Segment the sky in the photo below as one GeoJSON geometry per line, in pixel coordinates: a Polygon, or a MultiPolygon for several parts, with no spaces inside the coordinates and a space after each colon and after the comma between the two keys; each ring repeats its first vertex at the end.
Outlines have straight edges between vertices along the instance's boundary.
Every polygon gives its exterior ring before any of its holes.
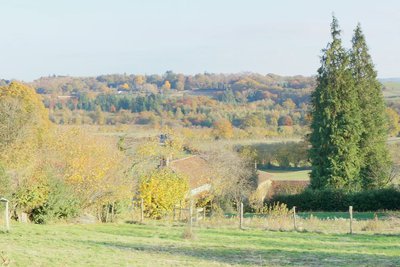
{"type": "Polygon", "coordinates": [[[310,0],[171,0],[0,0],[0,78],[30,81],[43,76],[53,75],[92,76],[117,73],[140,74],[161,74],[168,70],[179,73],[190,74],[207,72],[212,73],[254,72],[263,74],[272,73],[283,75],[315,75],[320,63],[321,51],[330,40],[330,24],[333,12],[341,25],[344,46],[350,49],[352,33],[358,22],[362,25],[379,78],[400,77],[400,0],[371,1],[367,0],[336,0],[332,1],[310,0]]]}

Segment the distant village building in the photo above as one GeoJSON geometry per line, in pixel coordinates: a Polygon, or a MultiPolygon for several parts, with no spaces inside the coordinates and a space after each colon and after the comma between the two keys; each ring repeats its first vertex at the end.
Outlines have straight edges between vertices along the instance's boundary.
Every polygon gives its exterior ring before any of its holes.
{"type": "Polygon", "coordinates": [[[196,155],[176,160],[170,162],[168,166],[175,172],[182,174],[188,177],[189,181],[189,195],[192,197],[197,196],[203,193],[210,191],[211,187],[212,174],[212,170],[210,166],[206,160],[200,156],[196,155]]]}
{"type": "MultiPolygon", "coordinates": [[[[207,160],[198,155],[194,155],[172,161],[170,157],[162,158],[159,167],[168,167],[177,173],[187,176],[189,180],[189,188],[188,197],[198,197],[209,192],[212,188],[213,170],[207,160]]],[[[276,179],[273,174],[263,171],[257,170],[257,186],[253,195],[261,204],[267,198],[269,198],[278,193],[283,193],[288,194],[300,192],[309,185],[309,181],[297,181],[276,179]]],[[[160,137],[160,143],[164,143],[169,137],[166,135],[160,137]]],[[[253,168],[257,168],[256,163],[253,168]]]]}

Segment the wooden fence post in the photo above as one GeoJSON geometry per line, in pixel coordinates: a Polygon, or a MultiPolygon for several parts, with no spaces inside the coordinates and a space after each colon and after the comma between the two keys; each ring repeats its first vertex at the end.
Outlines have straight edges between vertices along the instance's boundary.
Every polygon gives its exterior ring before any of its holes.
{"type": "Polygon", "coordinates": [[[8,200],[4,198],[0,198],[0,202],[6,203],[5,204],[5,218],[6,230],[8,233],[10,229],[9,216],[9,202],[8,200]]]}
{"type": "Polygon", "coordinates": [[[240,207],[239,214],[240,212],[239,217],[239,228],[242,229],[243,229],[243,202],[240,202],[240,207]]]}
{"type": "Polygon", "coordinates": [[[111,211],[111,222],[114,222],[115,206],[115,202],[112,202],[111,211]]]}
{"type": "Polygon", "coordinates": [[[179,214],[179,221],[182,221],[182,201],[180,201],[179,214]]]}
{"type": "Polygon", "coordinates": [[[140,207],[141,211],[140,218],[140,222],[143,223],[144,219],[144,201],[142,197],[141,200],[140,207]]]}
{"type": "Polygon", "coordinates": [[[10,230],[9,219],[9,203],[7,200],[5,203],[5,217],[6,227],[6,231],[9,231],[10,230]]]}
{"type": "Polygon", "coordinates": [[[191,234],[192,232],[193,220],[192,216],[193,210],[193,203],[194,202],[190,201],[189,212],[189,230],[191,234]]]}
{"type": "Polygon", "coordinates": [[[296,216],[296,206],[293,206],[293,216],[294,230],[297,231],[296,216]]]}
{"type": "Polygon", "coordinates": [[[350,223],[350,234],[353,234],[353,224],[352,226],[353,220],[353,206],[349,206],[350,223]]]}
{"type": "Polygon", "coordinates": [[[105,223],[108,223],[109,211],[109,203],[107,203],[105,209],[105,223]]]}

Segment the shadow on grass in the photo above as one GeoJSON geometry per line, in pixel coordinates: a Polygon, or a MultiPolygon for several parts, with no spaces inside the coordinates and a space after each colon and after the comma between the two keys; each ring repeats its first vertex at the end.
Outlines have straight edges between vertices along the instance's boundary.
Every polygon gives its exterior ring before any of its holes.
{"type": "Polygon", "coordinates": [[[123,222],[127,224],[140,225],[145,225],[145,224],[139,221],[129,220],[127,221],[123,222]]]}
{"type": "MultiPolygon", "coordinates": [[[[288,246],[282,241],[282,248],[247,249],[245,248],[234,248],[222,245],[205,246],[194,242],[187,242],[177,243],[173,245],[169,244],[151,244],[131,243],[115,242],[107,241],[103,242],[99,241],[80,241],[94,246],[110,248],[121,250],[136,251],[141,251],[147,253],[163,254],[167,256],[178,256],[191,257],[200,260],[234,265],[239,264],[262,266],[260,265],[278,265],[335,266],[341,265],[363,266],[367,265],[388,266],[400,266],[400,257],[381,255],[383,254],[371,254],[359,252],[350,253],[337,251],[333,252],[328,252],[317,249],[312,249],[305,247],[301,249],[288,246]]],[[[275,244],[278,248],[280,244],[275,244]]]]}

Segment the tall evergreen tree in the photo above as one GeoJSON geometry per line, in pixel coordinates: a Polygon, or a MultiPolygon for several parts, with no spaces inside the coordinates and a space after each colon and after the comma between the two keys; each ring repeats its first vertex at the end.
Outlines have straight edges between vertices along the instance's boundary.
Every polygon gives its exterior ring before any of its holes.
{"type": "Polygon", "coordinates": [[[352,49],[350,53],[351,67],[356,86],[357,94],[362,117],[362,132],[360,142],[360,157],[362,160],[360,173],[363,189],[380,188],[387,184],[390,176],[391,160],[386,143],[388,128],[385,110],[386,110],[384,99],[382,93],[382,88],[380,83],[377,79],[377,75],[362,31],[360,25],[357,25],[352,41],[352,49]]]}
{"type": "Polygon", "coordinates": [[[360,114],[352,72],[349,67],[350,61],[347,51],[342,47],[342,43],[340,37],[340,32],[337,19],[333,17],[331,28],[332,41],[323,52],[321,59],[321,66],[318,71],[316,90],[312,93],[312,117],[310,141],[312,146],[310,150],[310,158],[312,163],[311,182],[311,187],[316,188],[322,188],[326,187],[335,188],[342,188],[349,191],[354,191],[359,190],[361,186],[359,176],[360,167],[359,146],[361,131],[361,121],[360,114]]]}

